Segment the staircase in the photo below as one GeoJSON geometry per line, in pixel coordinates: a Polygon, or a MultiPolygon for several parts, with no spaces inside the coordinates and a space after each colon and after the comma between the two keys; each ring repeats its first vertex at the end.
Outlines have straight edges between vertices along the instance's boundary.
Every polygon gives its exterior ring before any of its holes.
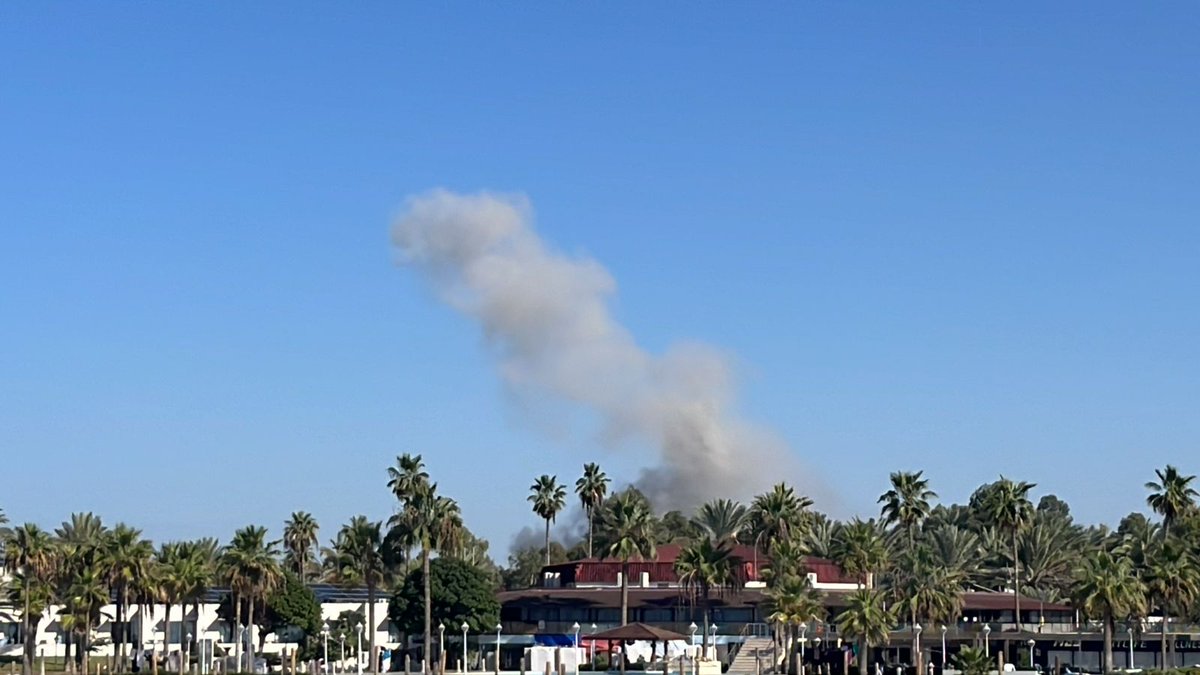
{"type": "Polygon", "coordinates": [[[765,673],[771,671],[774,664],[774,640],[770,637],[753,636],[744,640],[726,671],[727,675],[756,675],[761,672],[765,673]],[[762,664],[760,672],[756,663],[756,651],[762,664]]]}

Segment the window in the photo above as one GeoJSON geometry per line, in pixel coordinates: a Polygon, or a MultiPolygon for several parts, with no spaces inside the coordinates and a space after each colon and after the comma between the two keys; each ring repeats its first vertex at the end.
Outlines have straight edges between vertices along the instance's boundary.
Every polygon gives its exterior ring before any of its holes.
{"type": "Polygon", "coordinates": [[[668,623],[674,620],[672,609],[647,609],[643,611],[643,621],[647,623],[668,623]]]}

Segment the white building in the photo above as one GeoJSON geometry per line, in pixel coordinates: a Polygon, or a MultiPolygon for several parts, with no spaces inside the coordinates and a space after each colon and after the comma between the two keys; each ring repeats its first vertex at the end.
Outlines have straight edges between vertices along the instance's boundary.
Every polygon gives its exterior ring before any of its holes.
{"type": "MultiPolygon", "coordinates": [[[[89,658],[110,657],[115,653],[115,642],[127,632],[128,652],[154,650],[158,653],[178,654],[190,634],[194,636],[202,654],[233,653],[236,638],[230,623],[218,617],[218,607],[228,594],[224,589],[213,589],[200,602],[198,616],[195,606],[189,603],[186,607],[172,605],[169,618],[165,616],[166,608],[163,604],[127,608],[129,630],[123,632],[116,620],[116,604],[106,605],[101,612],[102,620],[92,635],[93,648],[89,658]]],[[[323,620],[333,625],[344,611],[360,613],[365,621],[369,620],[367,589],[318,584],[311,587],[320,605],[323,620]]],[[[60,606],[52,605],[32,632],[37,654],[52,657],[64,657],[66,651],[65,638],[59,619],[60,606]]],[[[0,605],[0,656],[20,656],[23,648],[21,607],[0,605]]],[[[377,648],[391,649],[399,646],[399,635],[387,619],[388,597],[386,593],[377,593],[375,608],[376,625],[372,628],[363,627],[362,644],[365,660],[370,636],[369,630],[373,630],[377,648]]],[[[278,653],[296,648],[297,644],[289,635],[259,634],[257,628],[250,638],[261,653],[278,653]]],[[[353,652],[356,644],[345,644],[346,652],[353,652]]]]}

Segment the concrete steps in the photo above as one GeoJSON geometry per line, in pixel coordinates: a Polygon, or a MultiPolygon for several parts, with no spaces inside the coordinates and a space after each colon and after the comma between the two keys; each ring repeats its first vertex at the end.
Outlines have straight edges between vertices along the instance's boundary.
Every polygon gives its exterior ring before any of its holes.
{"type": "Polygon", "coordinates": [[[771,669],[774,662],[774,640],[770,637],[748,637],[742,644],[730,665],[727,671],[727,675],[756,675],[760,672],[756,663],[756,653],[762,664],[761,672],[767,672],[771,669]]]}

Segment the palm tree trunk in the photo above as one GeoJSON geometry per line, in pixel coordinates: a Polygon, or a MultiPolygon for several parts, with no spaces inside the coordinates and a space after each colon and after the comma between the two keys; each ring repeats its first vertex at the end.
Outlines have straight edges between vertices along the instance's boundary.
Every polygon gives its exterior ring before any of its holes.
{"type": "Polygon", "coordinates": [[[242,617],[240,598],[238,593],[234,592],[231,596],[233,600],[235,617],[234,624],[231,631],[231,638],[234,643],[234,657],[236,672],[241,670],[241,641],[238,632],[241,625],[241,615],[242,617]]]}
{"type": "MultiPolygon", "coordinates": [[[[172,603],[168,601],[165,604],[164,626],[163,651],[163,663],[169,665],[170,639],[170,622],[172,603]]],[[[164,665],[164,671],[168,670],[168,666],[164,665]]],[[[84,674],[86,675],[86,668],[84,674]]]]}
{"type": "Polygon", "coordinates": [[[590,507],[588,509],[588,558],[593,558],[593,540],[594,518],[594,508],[590,507]]]}
{"type": "Polygon", "coordinates": [[[702,634],[703,641],[701,655],[703,660],[708,660],[709,616],[707,605],[706,602],[702,614],[703,623],[702,634]]]}
{"type": "Polygon", "coordinates": [[[1013,580],[1014,582],[1014,617],[1016,628],[1019,633],[1022,629],[1022,625],[1020,613],[1020,587],[1017,531],[1014,527],[1012,535],[1013,568],[1014,572],[1013,580]]]}
{"type": "Polygon", "coordinates": [[[367,628],[369,636],[369,659],[370,666],[367,672],[372,673],[376,672],[375,657],[375,634],[376,630],[375,609],[375,590],[374,583],[368,583],[367,587],[368,593],[368,620],[369,624],[367,628]]]}
{"type": "Polygon", "coordinates": [[[861,638],[859,642],[860,650],[859,648],[858,669],[859,675],[867,675],[867,665],[869,648],[867,642],[861,638]]]}
{"type": "Polygon", "coordinates": [[[1167,661],[1167,630],[1168,624],[1167,605],[1165,601],[1162,604],[1162,617],[1160,627],[1160,660],[1159,669],[1164,670],[1168,670],[1167,661]]]}
{"type": "Polygon", "coordinates": [[[626,559],[622,564],[621,583],[621,622],[623,626],[628,624],[628,584],[629,564],[626,559]]]}
{"type": "Polygon", "coordinates": [[[25,602],[24,611],[22,615],[22,637],[23,641],[22,650],[23,654],[22,659],[22,671],[23,675],[32,675],[33,669],[32,661],[33,647],[35,639],[31,634],[30,627],[30,615],[29,602],[30,586],[27,571],[26,573],[23,592],[25,596],[25,602]]]}
{"type": "MultiPolygon", "coordinates": [[[[82,670],[85,675],[88,673],[89,667],[89,654],[90,650],[89,641],[86,634],[81,636],[79,647],[82,654],[82,670]]],[[[86,626],[84,630],[89,630],[86,626]]]]}
{"type": "Polygon", "coordinates": [[[1104,673],[1110,673],[1114,671],[1113,646],[1113,634],[1115,630],[1114,621],[1110,613],[1106,613],[1104,618],[1103,641],[1104,642],[1103,663],[1104,673]]]}
{"type": "Polygon", "coordinates": [[[549,547],[550,539],[550,519],[546,517],[545,522],[545,564],[550,565],[550,551],[549,547]]]}
{"type": "MultiPolygon", "coordinates": [[[[423,645],[425,661],[428,669],[433,669],[433,653],[431,649],[432,640],[431,631],[431,589],[429,551],[429,547],[426,542],[422,542],[422,560],[424,607],[424,641],[423,645]]],[[[444,650],[444,645],[439,643],[438,650],[439,656],[444,650]]]]}
{"type": "Polygon", "coordinates": [[[68,673],[74,673],[74,662],[72,657],[73,632],[68,630],[64,632],[64,671],[68,673]]]}
{"type": "Polygon", "coordinates": [[[247,613],[247,623],[246,632],[249,648],[246,659],[247,663],[247,668],[244,672],[254,672],[254,657],[255,653],[254,646],[254,610],[255,594],[251,593],[248,598],[247,613]]]}

